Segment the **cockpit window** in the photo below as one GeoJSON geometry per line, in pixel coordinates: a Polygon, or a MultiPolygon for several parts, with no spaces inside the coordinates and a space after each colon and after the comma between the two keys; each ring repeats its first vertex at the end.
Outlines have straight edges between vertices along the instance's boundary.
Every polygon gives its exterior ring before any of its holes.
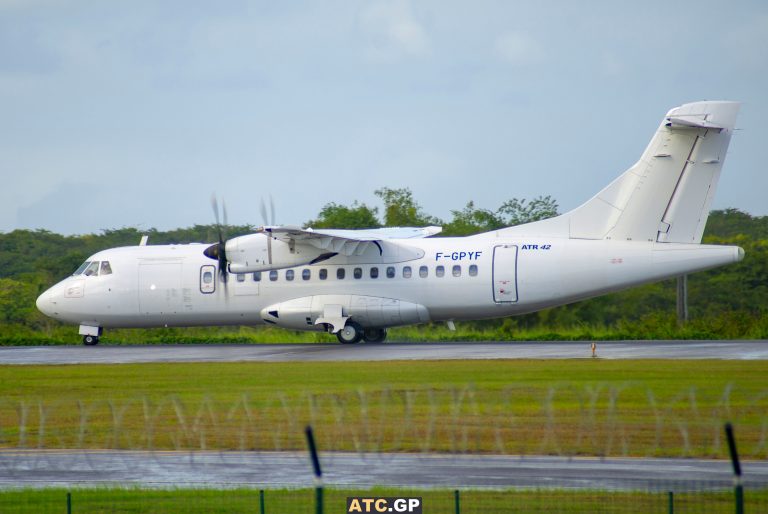
{"type": "Polygon", "coordinates": [[[86,276],[98,276],[99,272],[99,261],[92,261],[88,266],[83,273],[86,276]]]}
{"type": "Polygon", "coordinates": [[[111,266],[109,261],[102,261],[101,264],[100,271],[100,275],[107,275],[112,274],[112,271],[111,266]]]}
{"type": "Polygon", "coordinates": [[[76,271],[72,274],[75,275],[80,275],[91,263],[90,261],[86,261],[78,267],[76,271]]]}

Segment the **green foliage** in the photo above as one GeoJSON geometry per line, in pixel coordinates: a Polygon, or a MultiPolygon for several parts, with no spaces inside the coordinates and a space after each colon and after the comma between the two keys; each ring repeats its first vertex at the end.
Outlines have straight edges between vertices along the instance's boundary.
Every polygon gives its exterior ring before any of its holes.
{"type": "Polygon", "coordinates": [[[375,191],[375,194],[384,202],[384,225],[393,227],[439,225],[442,224],[442,221],[423,212],[420,206],[415,200],[412,193],[408,188],[392,189],[385,187],[375,191]]]}
{"type": "Polygon", "coordinates": [[[740,235],[747,236],[754,240],[764,240],[768,239],[768,216],[753,216],[738,209],[733,208],[729,208],[724,210],[716,210],[711,212],[707,222],[705,236],[713,236],[723,238],[733,238],[740,235]]]}
{"type": "Polygon", "coordinates": [[[378,208],[371,208],[366,205],[355,202],[349,207],[332,202],[325,205],[321,210],[316,220],[311,220],[306,223],[306,226],[317,228],[358,229],[377,228],[381,226],[377,216],[378,208]]]}
{"type": "Polygon", "coordinates": [[[495,230],[505,227],[528,223],[552,217],[558,215],[558,203],[550,196],[539,196],[529,202],[525,199],[513,198],[505,202],[495,211],[475,207],[474,201],[470,201],[462,210],[452,210],[453,220],[444,226],[442,236],[463,236],[495,230]]]}
{"type": "Polygon", "coordinates": [[[498,209],[498,213],[504,217],[506,225],[517,225],[536,221],[556,216],[558,213],[558,204],[550,195],[545,196],[539,196],[528,202],[524,199],[520,199],[514,198],[506,202],[498,209]]]}

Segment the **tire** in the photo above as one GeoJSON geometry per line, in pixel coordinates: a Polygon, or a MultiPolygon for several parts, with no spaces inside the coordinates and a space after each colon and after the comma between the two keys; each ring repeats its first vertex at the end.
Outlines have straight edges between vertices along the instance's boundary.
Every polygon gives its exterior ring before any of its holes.
{"type": "Polygon", "coordinates": [[[384,342],[387,336],[387,330],[383,328],[368,328],[364,330],[363,337],[363,341],[371,343],[379,343],[384,342]]]}
{"type": "Polygon", "coordinates": [[[340,343],[345,344],[354,344],[359,342],[363,337],[363,328],[357,323],[353,321],[349,321],[342,330],[337,333],[337,337],[340,343]]]}
{"type": "Polygon", "coordinates": [[[83,344],[89,346],[93,346],[98,344],[99,342],[99,337],[97,336],[85,335],[83,338],[83,344]]]}

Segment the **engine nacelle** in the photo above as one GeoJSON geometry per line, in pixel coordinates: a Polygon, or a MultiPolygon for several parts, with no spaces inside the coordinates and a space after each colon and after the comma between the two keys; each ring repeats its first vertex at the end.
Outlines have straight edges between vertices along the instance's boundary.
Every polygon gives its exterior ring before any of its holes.
{"type": "Polygon", "coordinates": [[[261,317],[266,323],[290,329],[301,330],[322,330],[326,324],[332,327],[334,332],[343,327],[344,322],[349,318],[367,328],[381,328],[429,322],[431,318],[426,307],[420,304],[390,298],[356,295],[314,295],[295,299],[275,304],[261,310],[261,317]]]}
{"type": "Polygon", "coordinates": [[[265,234],[261,233],[236,237],[226,242],[226,253],[230,273],[245,273],[278,269],[304,265],[323,260],[323,257],[331,257],[335,254],[306,245],[298,245],[290,244],[265,234]]]}

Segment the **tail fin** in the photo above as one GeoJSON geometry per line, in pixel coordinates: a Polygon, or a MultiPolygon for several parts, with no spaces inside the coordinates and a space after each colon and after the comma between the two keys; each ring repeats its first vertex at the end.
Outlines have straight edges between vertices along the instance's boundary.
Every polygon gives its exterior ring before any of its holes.
{"type": "MultiPolygon", "coordinates": [[[[547,232],[568,232],[569,238],[627,240],[684,243],[700,243],[740,104],[736,102],[717,101],[688,103],[669,111],[639,161],[594,197],[579,207],[559,217],[528,225],[528,229],[540,228],[547,232]]],[[[505,230],[519,232],[513,227],[505,230]]]]}

